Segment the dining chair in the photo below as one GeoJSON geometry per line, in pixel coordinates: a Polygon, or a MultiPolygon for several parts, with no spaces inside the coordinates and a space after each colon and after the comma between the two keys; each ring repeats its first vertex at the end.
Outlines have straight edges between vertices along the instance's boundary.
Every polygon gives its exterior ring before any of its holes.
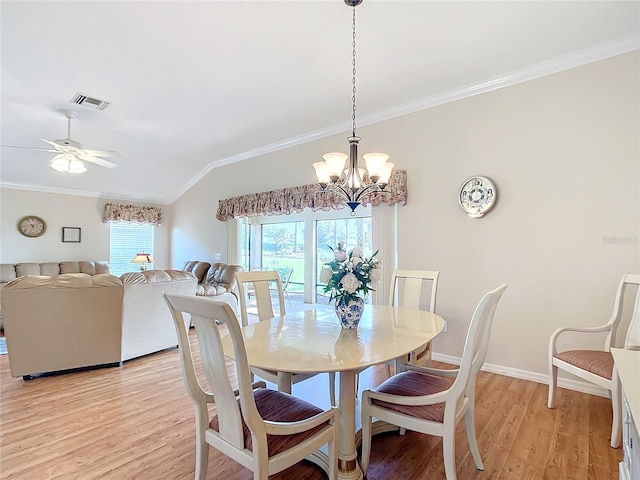
{"type": "Polygon", "coordinates": [[[204,297],[189,296],[164,292],[163,295],[171,311],[178,336],[183,376],[186,388],[194,403],[196,422],[196,459],[195,480],[206,480],[210,445],[253,472],[253,480],[263,480],[299,462],[328,443],[329,480],[336,480],[338,462],[336,445],[338,422],[338,410],[332,407],[325,411],[305,401],[282,392],[267,389],[264,382],[252,383],[240,324],[234,311],[227,303],[204,297]],[[232,338],[236,367],[228,370],[221,340],[226,333],[232,338]],[[195,343],[199,348],[201,365],[210,390],[206,390],[199,381],[194,360],[195,343]],[[189,313],[195,326],[197,341],[191,344],[183,313],[189,313]],[[208,404],[216,404],[215,415],[210,416],[208,404]],[[232,387],[237,378],[238,390],[232,387]]]}
{"type": "Polygon", "coordinates": [[[282,276],[283,293],[289,304],[290,307],[292,305],[288,290],[291,278],[294,271],[292,267],[286,274],[282,276]]]}
{"type": "MultiPolygon", "coordinates": [[[[396,269],[393,273],[391,283],[389,299],[389,305],[413,308],[425,310],[422,295],[424,290],[430,290],[430,295],[428,309],[431,313],[436,313],[436,298],[439,275],[439,271],[396,269]]],[[[408,359],[404,358],[398,359],[387,363],[386,367],[388,379],[391,375],[391,367],[396,367],[405,362],[414,365],[429,366],[431,361],[432,351],[431,341],[425,347],[417,351],[411,352],[408,359]]]]}
{"type": "Polygon", "coordinates": [[[619,448],[622,429],[621,387],[610,349],[617,346],[616,341],[616,334],[626,311],[631,311],[630,306],[626,304],[633,296],[629,289],[635,289],[635,303],[623,346],[624,348],[640,345],[640,274],[625,274],[620,281],[617,289],[612,316],[606,324],[593,327],[565,327],[557,329],[551,336],[549,344],[549,381],[548,408],[554,408],[555,404],[558,373],[559,368],[582,379],[608,390],[611,398],[613,416],[612,421],[611,448],[619,448]],[[577,332],[583,334],[597,334],[601,336],[606,333],[603,348],[599,350],[570,350],[558,352],[558,337],[567,332],[577,332]]]}
{"type": "MultiPolygon", "coordinates": [[[[240,301],[242,326],[247,326],[249,322],[247,303],[248,291],[251,290],[256,302],[258,321],[270,320],[275,317],[272,298],[274,293],[278,300],[278,314],[282,316],[286,315],[286,308],[281,277],[277,271],[248,271],[236,273],[238,285],[240,301]]],[[[317,373],[307,374],[291,374],[291,382],[283,385],[283,373],[252,367],[251,371],[256,375],[265,380],[278,385],[280,390],[288,393],[292,393],[292,385],[317,375],[317,373]]],[[[335,405],[335,373],[331,372],[329,376],[329,384],[331,405],[335,405]]]]}
{"type": "Polygon", "coordinates": [[[475,431],[474,405],[476,377],[486,358],[492,322],[497,305],[508,285],[504,284],[484,295],[476,308],[469,325],[460,367],[453,370],[446,370],[403,364],[401,372],[388,379],[374,390],[364,390],[362,397],[362,470],[366,474],[369,464],[372,441],[372,418],[406,429],[443,438],[443,451],[446,480],[456,480],[455,455],[455,429],[458,422],[464,417],[469,445],[474,460],[478,469],[483,471],[484,467],[478,448],[475,431]]]}

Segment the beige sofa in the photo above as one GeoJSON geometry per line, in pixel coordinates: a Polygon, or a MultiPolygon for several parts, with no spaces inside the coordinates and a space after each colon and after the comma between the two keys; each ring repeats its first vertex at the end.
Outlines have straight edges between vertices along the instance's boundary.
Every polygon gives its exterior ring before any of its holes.
{"type": "Polygon", "coordinates": [[[118,278],[109,274],[90,275],[82,273],[62,274],[55,276],[22,276],[2,288],[2,302],[11,376],[29,378],[34,374],[110,364],[115,365],[127,360],[178,345],[170,312],[160,294],[164,291],[193,295],[196,289],[196,278],[187,272],[175,270],[151,270],[143,272],[128,273],[118,278]]]}
{"type": "Polygon", "coordinates": [[[198,283],[196,295],[201,296],[208,296],[215,297],[215,300],[227,301],[237,312],[239,307],[238,295],[238,288],[236,274],[243,270],[242,265],[227,264],[219,262],[212,265],[210,263],[201,261],[189,261],[184,264],[182,270],[193,274],[197,279],[198,283]]]}
{"type": "MultiPolygon", "coordinates": [[[[84,273],[89,275],[106,274],[110,273],[108,261],[66,261],[64,262],[30,263],[6,264],[0,264],[0,289],[6,284],[15,280],[20,276],[31,275],[40,275],[56,277],[61,274],[72,273],[84,273]]],[[[2,313],[0,308],[0,329],[3,329],[2,313]]]]}

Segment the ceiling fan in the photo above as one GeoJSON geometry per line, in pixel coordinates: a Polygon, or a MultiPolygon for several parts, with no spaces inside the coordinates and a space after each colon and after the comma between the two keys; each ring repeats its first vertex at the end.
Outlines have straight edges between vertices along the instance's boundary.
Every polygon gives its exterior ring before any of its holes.
{"type": "Polygon", "coordinates": [[[112,150],[105,150],[85,149],[81,143],[71,139],[71,119],[76,116],[76,111],[64,109],[61,112],[67,117],[68,125],[67,138],[63,139],[57,139],[52,141],[40,138],[53,147],[51,148],[22,147],[18,146],[5,146],[7,147],[49,152],[59,154],[49,161],[49,166],[55,170],[64,173],[82,173],[87,170],[83,163],[85,161],[109,168],[116,168],[118,165],[99,157],[120,157],[119,153],[112,150]]]}

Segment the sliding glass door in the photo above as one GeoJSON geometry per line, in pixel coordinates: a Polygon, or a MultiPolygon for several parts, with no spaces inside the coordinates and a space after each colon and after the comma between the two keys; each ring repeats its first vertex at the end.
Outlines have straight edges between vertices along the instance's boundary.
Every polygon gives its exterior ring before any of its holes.
{"type": "Polygon", "coordinates": [[[346,211],[306,212],[284,216],[268,216],[243,219],[239,233],[239,252],[240,260],[245,270],[277,270],[284,282],[290,276],[287,288],[288,296],[292,301],[303,301],[307,303],[328,303],[328,296],[323,293],[323,285],[319,285],[319,273],[323,265],[334,257],[329,247],[334,247],[340,241],[344,241],[347,248],[360,247],[366,256],[371,255],[372,233],[372,221],[369,208],[359,207],[358,216],[352,217],[346,211]]]}
{"type": "MultiPolygon", "coordinates": [[[[372,224],[371,217],[349,217],[345,218],[320,220],[316,220],[316,247],[315,278],[318,279],[320,271],[325,263],[332,261],[334,257],[332,249],[341,241],[345,242],[345,248],[349,251],[355,247],[361,248],[365,257],[369,257],[372,253],[372,224]]],[[[324,292],[324,285],[317,282],[315,286],[317,296],[316,303],[328,303],[328,296],[324,292]]]]}
{"type": "Polygon", "coordinates": [[[265,223],[261,224],[261,269],[278,271],[284,284],[288,282],[287,291],[289,298],[294,294],[298,294],[298,300],[302,301],[302,295],[304,291],[305,265],[305,221],[297,221],[293,222],[265,223]]]}

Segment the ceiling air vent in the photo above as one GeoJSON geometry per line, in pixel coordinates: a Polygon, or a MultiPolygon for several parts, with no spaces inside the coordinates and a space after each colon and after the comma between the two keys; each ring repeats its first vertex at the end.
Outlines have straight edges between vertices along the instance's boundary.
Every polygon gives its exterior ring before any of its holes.
{"type": "Polygon", "coordinates": [[[98,110],[104,110],[111,103],[106,101],[95,98],[89,97],[89,96],[78,93],[71,100],[72,103],[79,105],[84,105],[88,107],[94,107],[98,110]]]}

